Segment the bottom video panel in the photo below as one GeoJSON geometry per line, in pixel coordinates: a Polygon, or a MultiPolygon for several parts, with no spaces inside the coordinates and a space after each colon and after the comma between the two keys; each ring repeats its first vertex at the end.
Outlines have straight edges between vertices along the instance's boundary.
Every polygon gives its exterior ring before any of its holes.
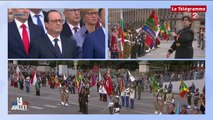
{"type": "Polygon", "coordinates": [[[8,61],[8,114],[205,114],[205,61],[122,61],[87,61],[8,61]]]}

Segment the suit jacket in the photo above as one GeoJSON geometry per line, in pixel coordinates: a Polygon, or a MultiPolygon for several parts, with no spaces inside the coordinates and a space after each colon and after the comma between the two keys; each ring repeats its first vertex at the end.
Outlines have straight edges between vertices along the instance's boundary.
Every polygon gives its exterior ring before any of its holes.
{"type": "MultiPolygon", "coordinates": [[[[61,36],[63,36],[69,38],[73,35],[73,34],[66,20],[64,24],[63,23],[63,28],[61,32],[61,36]]],[[[80,27],[84,26],[83,25],[81,21],[80,22],[80,27]]]]}
{"type": "Polygon", "coordinates": [[[85,39],[83,46],[83,58],[105,58],[105,35],[102,28],[100,28],[95,31],[87,35],[87,37],[85,39]]]}
{"type": "MultiPolygon", "coordinates": [[[[15,21],[13,21],[8,24],[8,58],[26,58],[28,57],[25,51],[23,43],[21,36],[19,32],[16,24],[15,21]]],[[[30,22],[28,22],[29,27],[30,39],[30,50],[31,48],[31,43],[44,36],[44,35],[39,27],[34,24],[30,22]]]]}
{"type": "MultiPolygon", "coordinates": [[[[29,56],[29,58],[57,58],[57,55],[55,49],[48,36],[46,34],[44,37],[33,43],[32,42],[32,46],[29,56]]],[[[62,48],[62,58],[75,58],[77,57],[76,50],[76,42],[72,39],[71,39],[61,36],[62,48]]]]}
{"type": "MultiPolygon", "coordinates": [[[[44,16],[44,20],[47,19],[47,12],[46,11],[42,11],[44,16]]],[[[29,14],[29,16],[28,21],[33,23],[31,14],[29,14]]],[[[44,34],[46,34],[45,31],[44,32],[43,30],[44,34]]],[[[45,26],[44,24],[43,26],[45,26]]]]}

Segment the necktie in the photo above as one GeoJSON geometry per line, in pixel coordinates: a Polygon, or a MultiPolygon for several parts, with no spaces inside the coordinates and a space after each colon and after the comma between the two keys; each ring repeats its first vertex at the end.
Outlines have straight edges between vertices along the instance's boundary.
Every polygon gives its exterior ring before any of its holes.
{"type": "Polygon", "coordinates": [[[73,28],[75,33],[77,32],[78,28],[79,27],[75,27],[73,28]]]}
{"type": "Polygon", "coordinates": [[[22,31],[22,37],[25,50],[25,51],[28,56],[29,50],[29,40],[28,33],[26,29],[26,25],[24,24],[21,25],[22,31]]]}
{"type": "Polygon", "coordinates": [[[62,56],[58,43],[59,40],[58,39],[54,39],[55,45],[56,54],[58,58],[61,58],[62,56]]]}
{"type": "Polygon", "coordinates": [[[44,31],[44,29],[41,21],[40,18],[41,15],[35,15],[35,16],[37,19],[37,24],[41,29],[43,33],[44,31]]]}

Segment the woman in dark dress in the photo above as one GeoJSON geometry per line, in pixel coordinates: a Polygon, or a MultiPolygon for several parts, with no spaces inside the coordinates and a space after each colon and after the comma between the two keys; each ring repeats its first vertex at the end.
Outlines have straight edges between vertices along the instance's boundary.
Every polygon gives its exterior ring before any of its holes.
{"type": "Polygon", "coordinates": [[[176,51],[175,56],[176,60],[177,59],[189,58],[187,59],[193,58],[193,50],[192,43],[194,39],[194,34],[192,30],[190,29],[191,27],[191,18],[188,16],[184,16],[182,19],[184,28],[180,30],[177,34],[173,32],[172,35],[173,35],[175,40],[168,51],[166,58],[167,57],[168,59],[173,52],[174,51],[176,51]]]}

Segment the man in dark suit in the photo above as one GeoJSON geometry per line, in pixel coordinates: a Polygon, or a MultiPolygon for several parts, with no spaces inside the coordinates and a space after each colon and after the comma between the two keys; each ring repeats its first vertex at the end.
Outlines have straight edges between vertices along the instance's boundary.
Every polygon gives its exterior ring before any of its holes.
{"type": "Polygon", "coordinates": [[[105,58],[105,9],[101,9],[100,8],[99,13],[101,19],[102,27],[101,27],[95,31],[87,35],[87,37],[85,39],[83,46],[83,58],[105,58]]]}
{"type": "Polygon", "coordinates": [[[47,14],[47,19],[45,19],[45,26],[47,29],[47,34],[42,38],[37,41],[39,42],[32,43],[32,48],[29,55],[30,58],[76,58],[76,43],[74,40],[61,36],[60,36],[62,28],[62,25],[63,21],[61,13],[55,10],[50,10],[47,14]]]}
{"type": "Polygon", "coordinates": [[[42,32],[39,27],[28,21],[29,13],[29,9],[19,8],[17,9],[13,9],[13,12],[14,20],[8,24],[8,58],[27,58],[31,47],[31,43],[35,41],[43,36],[42,32]]]}
{"type": "Polygon", "coordinates": [[[42,9],[30,9],[30,14],[28,20],[28,21],[32,22],[36,25],[39,26],[44,33],[45,34],[46,33],[46,29],[44,23],[44,18],[45,20],[47,16],[47,12],[46,11],[42,11],[42,9]]]}
{"type": "Polygon", "coordinates": [[[61,34],[63,36],[69,38],[74,34],[81,29],[82,25],[82,22],[79,21],[81,20],[80,13],[80,9],[64,9],[64,12],[63,13],[65,17],[65,21],[63,25],[63,28],[61,34]]]}

